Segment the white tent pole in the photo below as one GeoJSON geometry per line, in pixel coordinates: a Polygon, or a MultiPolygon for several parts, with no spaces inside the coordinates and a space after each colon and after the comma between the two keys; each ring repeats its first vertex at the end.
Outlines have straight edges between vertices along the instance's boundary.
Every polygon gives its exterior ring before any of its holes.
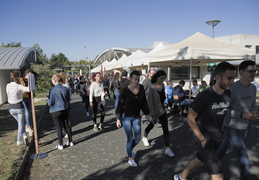
{"type": "Polygon", "coordinates": [[[171,81],[171,66],[168,66],[167,69],[167,81],[171,81]]]}
{"type": "Polygon", "coordinates": [[[189,87],[189,100],[191,97],[191,89],[192,75],[192,59],[190,59],[190,74],[189,87]]]}
{"type": "MultiPolygon", "coordinates": [[[[192,75],[192,59],[190,59],[190,74],[189,79],[190,77],[189,82],[189,101],[190,103],[191,96],[191,89],[192,75]]],[[[190,104],[188,106],[188,113],[190,110],[190,104]]]]}

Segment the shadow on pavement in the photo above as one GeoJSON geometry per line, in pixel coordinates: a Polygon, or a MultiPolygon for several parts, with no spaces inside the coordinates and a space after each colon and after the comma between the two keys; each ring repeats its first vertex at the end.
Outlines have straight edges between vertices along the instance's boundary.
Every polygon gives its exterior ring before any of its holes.
{"type": "MultiPolygon", "coordinates": [[[[125,146],[126,140],[126,136],[123,128],[117,129],[115,123],[115,119],[113,106],[114,100],[107,100],[107,115],[105,119],[105,130],[97,132],[92,131],[93,123],[90,117],[86,117],[84,107],[82,106],[81,99],[78,95],[73,95],[71,106],[71,120],[73,136],[75,146],[66,148],[62,151],[57,151],[54,147],[57,143],[57,136],[52,119],[46,113],[46,117],[42,123],[42,130],[40,142],[40,150],[49,154],[47,158],[41,160],[29,161],[32,165],[27,167],[30,171],[25,178],[32,179],[60,179],[113,180],[158,180],[171,179],[173,174],[180,172],[185,167],[189,160],[195,156],[196,148],[193,142],[193,137],[192,132],[186,122],[186,117],[177,116],[172,113],[168,114],[171,147],[176,156],[171,158],[164,154],[164,142],[162,134],[162,128],[154,128],[148,136],[152,146],[146,147],[140,142],[135,148],[137,167],[130,167],[127,162],[127,158],[125,146]]],[[[259,125],[258,121],[253,121],[250,126],[247,141],[247,147],[251,163],[251,172],[255,180],[259,178],[259,125]]],[[[223,163],[225,179],[236,180],[239,176],[234,152],[223,158],[223,163]]],[[[189,176],[189,179],[198,180],[205,180],[209,179],[206,168],[204,167],[189,176]]],[[[146,125],[142,123],[142,135],[146,125]]]]}

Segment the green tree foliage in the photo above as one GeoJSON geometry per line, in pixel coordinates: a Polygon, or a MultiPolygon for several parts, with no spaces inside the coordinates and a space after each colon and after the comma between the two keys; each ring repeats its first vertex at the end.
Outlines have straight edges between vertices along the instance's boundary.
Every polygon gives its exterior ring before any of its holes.
{"type": "Polygon", "coordinates": [[[49,65],[37,64],[33,64],[35,65],[32,65],[31,69],[39,75],[37,78],[36,83],[36,91],[39,92],[48,92],[53,86],[50,80],[52,76],[52,75],[56,73],[55,71],[49,68],[49,65]]]}
{"type": "Polygon", "coordinates": [[[85,68],[85,66],[90,65],[90,61],[82,60],[78,61],[77,61],[72,64],[77,65],[75,66],[77,70],[79,70],[83,68],[85,68]]]}
{"type": "Polygon", "coordinates": [[[2,42],[1,45],[3,47],[21,47],[21,42],[16,43],[18,42],[9,42],[11,43],[7,43],[5,46],[2,42]]]}
{"type": "Polygon", "coordinates": [[[63,53],[59,53],[58,55],[54,54],[51,55],[50,62],[50,66],[56,66],[69,65],[70,63],[68,59],[63,53]]]}
{"type": "Polygon", "coordinates": [[[38,60],[39,61],[38,64],[49,64],[49,61],[46,55],[47,54],[44,54],[42,49],[40,48],[39,44],[34,44],[33,47],[37,49],[39,51],[39,55],[38,60]]]}
{"type": "Polygon", "coordinates": [[[78,73],[81,69],[84,76],[85,75],[89,74],[89,67],[92,63],[91,61],[85,60],[80,60],[78,61],[72,61],[73,69],[70,71],[74,71],[73,70],[77,72],[78,73]]]}

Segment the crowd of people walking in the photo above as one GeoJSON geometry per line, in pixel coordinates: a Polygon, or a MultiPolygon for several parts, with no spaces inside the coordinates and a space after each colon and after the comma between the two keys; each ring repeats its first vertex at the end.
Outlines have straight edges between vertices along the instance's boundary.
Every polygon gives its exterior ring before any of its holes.
{"type": "MultiPolygon", "coordinates": [[[[72,136],[72,129],[70,119],[70,102],[72,94],[79,94],[82,98],[86,116],[91,116],[93,123],[93,130],[97,132],[105,129],[105,111],[106,99],[114,99],[114,114],[116,118],[116,126],[119,128],[123,127],[126,135],[126,150],[128,158],[128,164],[134,167],[138,166],[135,156],[134,147],[142,140],[144,146],[150,146],[148,136],[154,127],[161,127],[163,132],[164,148],[164,153],[170,157],[176,156],[173,151],[174,148],[170,139],[168,124],[168,111],[178,113],[177,106],[182,106],[180,115],[187,116],[187,122],[193,132],[194,139],[197,149],[196,157],[191,160],[183,171],[172,176],[174,180],[182,180],[186,179],[190,173],[202,166],[206,166],[211,179],[223,179],[224,173],[221,163],[221,159],[228,153],[235,150],[241,178],[250,180],[251,176],[249,170],[249,159],[246,148],[245,139],[248,129],[249,120],[255,120],[257,116],[256,98],[256,87],[251,83],[254,79],[256,72],[254,61],[243,61],[238,68],[241,80],[234,82],[236,75],[236,67],[230,63],[224,62],[218,64],[214,72],[215,80],[215,84],[207,85],[206,81],[202,80],[199,86],[197,79],[192,79],[192,88],[187,93],[183,88],[185,84],[185,80],[180,80],[178,85],[174,86],[171,81],[165,81],[167,75],[165,71],[161,70],[150,69],[144,78],[140,71],[134,70],[130,72],[129,77],[127,71],[117,72],[114,75],[106,74],[102,77],[100,72],[94,73],[90,78],[82,76],[70,77],[66,77],[66,73],[59,73],[52,76],[51,81],[54,87],[50,90],[48,98],[49,112],[54,122],[57,131],[58,141],[57,150],[64,150],[63,139],[65,134],[68,139],[66,146],[74,146],[74,142],[72,136]],[[142,136],[141,127],[143,118],[147,123],[142,136]],[[100,113],[100,120],[97,122],[97,114],[100,113]],[[223,136],[223,128],[226,135],[227,136],[223,136]]],[[[28,74],[33,73],[30,71],[25,71],[23,79],[20,79],[20,75],[18,71],[13,71],[10,75],[11,82],[7,85],[6,90],[10,107],[10,114],[18,121],[18,127],[17,146],[26,143],[27,137],[25,130],[31,135],[33,132],[31,127],[30,118],[28,114],[30,107],[28,96],[29,89],[23,80],[28,78],[28,74]]]]}

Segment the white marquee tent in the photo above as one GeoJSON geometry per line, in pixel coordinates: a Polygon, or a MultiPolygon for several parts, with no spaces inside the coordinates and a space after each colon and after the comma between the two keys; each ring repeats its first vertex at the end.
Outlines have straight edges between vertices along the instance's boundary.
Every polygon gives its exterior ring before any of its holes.
{"type": "Polygon", "coordinates": [[[250,59],[254,59],[255,57],[254,51],[250,49],[230,44],[221,42],[217,40],[211,38],[198,32],[182,41],[149,55],[149,62],[157,64],[165,63],[174,66],[178,64],[182,65],[184,64],[188,65],[190,60],[195,64],[200,65],[205,65],[206,63],[223,61],[240,60],[250,59]]]}
{"type": "Polygon", "coordinates": [[[148,65],[148,54],[140,50],[137,50],[137,51],[132,54],[132,55],[127,58],[126,62],[126,66],[129,67],[143,66],[148,65]]]}
{"type": "Polygon", "coordinates": [[[98,66],[92,69],[91,68],[91,73],[98,72],[100,72],[101,68],[101,65],[98,65],[98,66]]]}
{"type": "Polygon", "coordinates": [[[92,74],[94,72],[104,72],[106,70],[106,66],[107,68],[110,62],[108,62],[107,60],[105,61],[101,64],[91,70],[92,74]]]}
{"type": "Polygon", "coordinates": [[[128,56],[127,56],[124,54],[117,62],[113,68],[117,68],[115,69],[122,68],[126,68],[126,63],[128,56]]]}
{"type": "Polygon", "coordinates": [[[156,46],[154,46],[156,47],[147,54],[150,55],[155,53],[161,50],[167,48],[165,47],[169,46],[173,44],[168,44],[166,45],[162,42],[158,42],[160,43],[156,46]]]}
{"type": "Polygon", "coordinates": [[[108,65],[106,67],[106,71],[111,71],[118,61],[114,58],[113,60],[112,58],[112,62],[111,60],[108,65]]]}
{"type": "Polygon", "coordinates": [[[206,66],[208,63],[225,61],[244,60],[248,59],[253,60],[255,59],[255,54],[253,50],[246,48],[226,43],[224,43],[197,32],[197,33],[182,41],[166,48],[149,55],[149,60],[150,64],[157,66],[161,66],[163,64],[177,67],[178,66],[186,65],[190,67],[190,83],[191,85],[192,73],[192,67],[194,63],[197,66],[206,66]]]}

